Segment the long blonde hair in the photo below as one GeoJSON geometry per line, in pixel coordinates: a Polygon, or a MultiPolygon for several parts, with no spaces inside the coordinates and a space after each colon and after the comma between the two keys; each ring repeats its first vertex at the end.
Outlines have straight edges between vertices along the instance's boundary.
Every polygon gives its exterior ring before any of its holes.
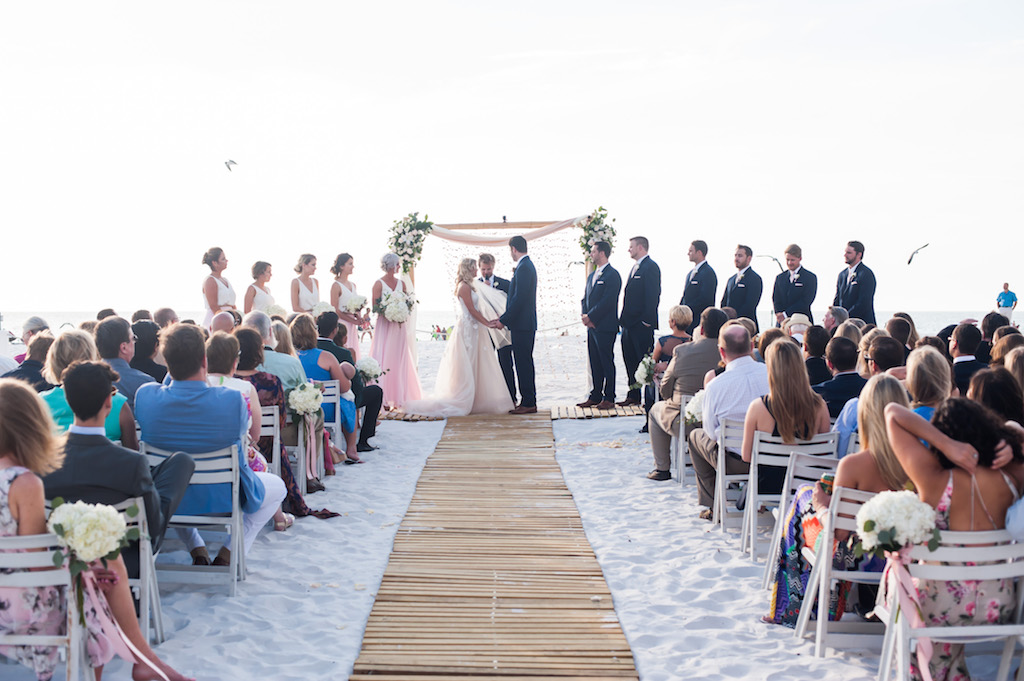
{"type": "Polygon", "coordinates": [[[893,490],[901,490],[909,478],[897,459],[887,434],[884,413],[887,404],[894,403],[909,408],[909,401],[905,390],[897,379],[886,374],[881,374],[870,378],[860,395],[857,410],[859,435],[862,449],[869,451],[884,482],[893,490]]]}
{"type": "Polygon", "coordinates": [[[477,261],[472,258],[463,258],[458,267],[455,282],[455,289],[457,290],[460,283],[467,283],[472,289],[473,283],[473,276],[472,272],[477,268],[477,261]]]}
{"type": "Polygon", "coordinates": [[[952,381],[949,362],[933,347],[925,345],[916,348],[911,352],[907,360],[906,386],[912,397],[914,406],[926,405],[936,406],[950,396],[952,381]]]}
{"type": "Polygon", "coordinates": [[[0,379],[0,456],[10,455],[16,465],[21,465],[39,475],[44,475],[60,468],[63,462],[64,438],[55,435],[56,429],[48,407],[39,395],[25,382],[15,379],[0,379]]]}
{"type": "Polygon", "coordinates": [[[275,351],[295,357],[297,357],[293,344],[290,328],[283,322],[275,319],[272,324],[273,333],[277,341],[277,345],[275,347],[275,351]]]}
{"type": "Polygon", "coordinates": [[[785,443],[792,443],[801,437],[807,437],[816,433],[818,411],[823,403],[823,399],[810,388],[809,379],[800,347],[795,343],[786,339],[780,339],[769,346],[766,351],[766,361],[772,410],[778,432],[785,443]]]}

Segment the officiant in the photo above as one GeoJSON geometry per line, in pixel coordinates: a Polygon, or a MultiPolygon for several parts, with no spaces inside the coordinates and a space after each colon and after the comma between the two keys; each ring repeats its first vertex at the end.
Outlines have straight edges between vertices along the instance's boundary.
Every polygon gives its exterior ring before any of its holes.
{"type": "MultiPolygon", "coordinates": [[[[510,342],[501,343],[501,334],[509,335],[507,330],[502,331],[491,329],[492,342],[497,350],[498,361],[505,379],[509,392],[514,404],[518,404],[513,366],[512,348],[510,342]]],[[[501,292],[501,298],[506,299],[509,291],[510,281],[494,275],[495,260],[494,256],[488,253],[481,253],[478,258],[478,264],[480,275],[478,281],[493,291],[501,292]]],[[[504,303],[502,303],[499,313],[504,311],[504,303]]]]}

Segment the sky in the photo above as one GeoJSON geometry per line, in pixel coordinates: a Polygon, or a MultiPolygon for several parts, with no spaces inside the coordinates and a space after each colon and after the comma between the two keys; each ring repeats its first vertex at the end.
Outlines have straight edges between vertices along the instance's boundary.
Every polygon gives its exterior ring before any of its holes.
{"type": "MultiPolygon", "coordinates": [[[[737,242],[778,258],[791,241],[803,246],[805,266],[819,275],[818,311],[830,304],[846,241],[860,239],[878,279],[877,309],[989,310],[1004,280],[1024,293],[1018,265],[1024,198],[1024,3],[895,0],[852,2],[519,1],[450,2],[350,2],[6,3],[0,10],[0,310],[39,310],[201,308],[202,254],[209,246],[223,246],[231,263],[225,273],[242,297],[254,260],[273,263],[271,287],[283,302],[299,254],[316,253],[325,296],[332,258],[343,250],[356,256],[355,281],[368,292],[392,222],[415,210],[439,223],[566,219],[605,206],[620,232],[611,263],[622,272],[630,267],[625,238],[645,234],[663,271],[662,315],[682,294],[688,242],[705,239],[722,290],[737,242]],[[929,242],[908,267],[910,252],[929,242]]],[[[418,298],[426,309],[450,309],[452,274],[437,243],[429,243],[417,275],[418,298]]],[[[754,267],[767,279],[779,271],[773,262],[758,258],[754,267]]],[[[770,308],[770,284],[760,310],[770,308]]]]}

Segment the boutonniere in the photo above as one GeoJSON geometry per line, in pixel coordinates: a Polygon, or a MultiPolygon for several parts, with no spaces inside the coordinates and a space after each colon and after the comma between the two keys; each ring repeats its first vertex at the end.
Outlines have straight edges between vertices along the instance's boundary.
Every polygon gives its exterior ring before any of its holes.
{"type": "Polygon", "coordinates": [[[746,274],[742,272],[737,275],[737,280],[736,278],[737,283],[741,282],[743,279],[745,275],[746,274]]]}
{"type": "Polygon", "coordinates": [[[799,279],[801,274],[797,273],[793,275],[792,278],[794,281],[799,279]]]}

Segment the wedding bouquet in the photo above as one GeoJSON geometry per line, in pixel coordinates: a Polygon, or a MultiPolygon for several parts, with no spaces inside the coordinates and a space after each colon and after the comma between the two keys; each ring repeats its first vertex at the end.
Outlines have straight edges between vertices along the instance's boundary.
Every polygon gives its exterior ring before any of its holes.
{"type": "Polygon", "coordinates": [[[416,301],[411,295],[397,291],[386,294],[379,299],[373,310],[379,314],[383,314],[386,319],[394,323],[403,323],[408,320],[416,301]]]}
{"type": "Polygon", "coordinates": [[[267,315],[271,317],[278,316],[284,318],[286,318],[288,314],[287,310],[283,306],[276,304],[270,304],[263,310],[267,315]]]}
{"type": "Polygon", "coordinates": [[[585,258],[589,259],[591,247],[599,241],[604,241],[613,246],[616,231],[613,225],[615,219],[607,223],[607,211],[603,207],[599,207],[589,215],[577,221],[576,225],[582,228],[584,234],[580,237],[579,244],[584,253],[585,258]]]}
{"type": "Polygon", "coordinates": [[[702,423],[703,413],[703,404],[705,395],[704,390],[699,390],[691,399],[688,403],[685,410],[685,424],[690,425],[694,425],[702,423]]]}
{"type": "Polygon", "coordinates": [[[935,522],[935,509],[919,499],[916,493],[905,490],[881,492],[865,503],[857,513],[858,536],[860,540],[854,548],[857,558],[867,553],[882,557],[887,552],[899,552],[906,547],[927,542],[930,551],[938,549],[940,535],[935,522]]]}
{"type": "Polygon", "coordinates": [[[655,373],[655,363],[652,354],[648,354],[643,359],[638,366],[634,374],[634,383],[629,386],[630,389],[637,389],[650,384],[653,380],[655,373]]]}
{"type": "Polygon", "coordinates": [[[315,321],[321,314],[334,311],[334,307],[328,302],[320,301],[315,304],[312,309],[311,314],[315,321]]]}
{"type": "Polygon", "coordinates": [[[314,414],[320,409],[322,401],[322,392],[310,383],[302,383],[290,392],[288,399],[288,406],[295,412],[302,415],[309,414],[314,414]]]}
{"type": "Polygon", "coordinates": [[[366,296],[357,295],[353,295],[347,302],[345,306],[346,311],[352,314],[356,314],[361,311],[366,304],[367,300],[366,296]]]}
{"type": "Polygon", "coordinates": [[[399,256],[402,264],[402,271],[407,274],[420,259],[425,238],[432,231],[434,224],[428,220],[426,214],[421,221],[416,213],[412,213],[393,224],[388,242],[389,250],[399,256]]]}
{"type": "Polygon", "coordinates": [[[356,363],[356,368],[363,379],[365,383],[375,382],[380,376],[386,373],[380,366],[376,359],[369,357],[362,357],[356,363]]]}

